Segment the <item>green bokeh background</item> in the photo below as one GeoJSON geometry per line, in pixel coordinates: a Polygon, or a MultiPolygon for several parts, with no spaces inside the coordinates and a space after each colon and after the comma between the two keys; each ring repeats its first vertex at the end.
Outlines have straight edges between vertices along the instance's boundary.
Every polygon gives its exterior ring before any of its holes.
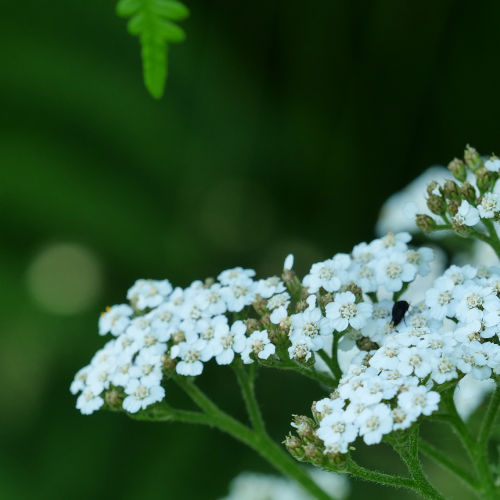
{"type": "MultiPolygon", "coordinates": [[[[304,273],[310,264],[371,237],[381,203],[430,165],[449,162],[469,142],[485,154],[499,148],[499,3],[494,1],[363,1],[185,0],[193,16],[183,24],[189,40],[171,49],[169,81],[164,99],[154,102],[142,86],[138,41],[127,34],[124,21],[116,17],[112,0],[67,1],[3,0],[0,21],[0,223],[2,242],[0,249],[0,498],[8,500],[123,499],[218,499],[226,493],[229,480],[243,470],[271,472],[271,468],[252,453],[220,433],[200,428],[135,422],[114,414],[79,415],[68,387],[75,373],[104,342],[97,334],[97,317],[106,305],[123,302],[127,288],[139,277],[166,278],[181,286],[237,265],[255,268],[261,276],[276,273],[287,253],[295,252],[297,271],[304,273]],[[58,314],[38,301],[29,277],[40,254],[58,244],[76,244],[90,258],[97,273],[88,304],[75,314],[58,314]]],[[[291,413],[307,413],[311,401],[323,396],[322,390],[289,374],[263,373],[257,387],[272,434],[279,440],[288,432],[291,413]]],[[[209,365],[199,383],[226,409],[245,419],[230,369],[209,365]]],[[[45,294],[71,294],[86,278],[70,262],[49,268],[45,294]]],[[[383,445],[365,450],[361,445],[365,465],[393,471],[391,451],[383,445]]],[[[415,498],[402,492],[356,482],[353,498],[415,498]]],[[[468,499],[467,493],[447,475],[429,465],[431,477],[455,498],[468,499]]],[[[442,448],[459,450],[452,436],[439,437],[440,428],[423,430],[442,448]]],[[[181,404],[181,398],[173,388],[168,397],[181,404]]]]}

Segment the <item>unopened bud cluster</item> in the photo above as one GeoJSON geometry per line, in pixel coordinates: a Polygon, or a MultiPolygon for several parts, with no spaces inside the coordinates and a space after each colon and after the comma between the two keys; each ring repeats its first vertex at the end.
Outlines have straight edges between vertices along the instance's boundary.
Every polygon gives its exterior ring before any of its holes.
{"type": "Polygon", "coordinates": [[[482,220],[492,220],[498,222],[500,218],[500,186],[497,182],[499,176],[500,160],[494,156],[485,161],[474,148],[467,146],[462,160],[456,158],[448,164],[448,168],[457,181],[447,180],[440,186],[436,181],[432,181],[427,188],[427,207],[434,216],[418,213],[418,207],[412,201],[405,206],[404,213],[408,218],[414,219],[418,228],[427,233],[452,229],[458,236],[467,237],[477,233],[475,228],[482,220]]]}

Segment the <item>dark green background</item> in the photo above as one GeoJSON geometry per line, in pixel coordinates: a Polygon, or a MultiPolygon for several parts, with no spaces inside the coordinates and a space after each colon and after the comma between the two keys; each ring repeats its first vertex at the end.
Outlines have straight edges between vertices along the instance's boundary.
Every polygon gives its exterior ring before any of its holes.
{"type": "MultiPolygon", "coordinates": [[[[266,275],[278,271],[286,254],[293,251],[301,273],[313,262],[350,249],[357,242],[372,238],[377,212],[384,200],[431,164],[449,162],[469,142],[486,154],[499,149],[499,2],[408,0],[361,2],[350,0],[273,1],[185,0],[193,15],[184,25],[189,40],[171,50],[170,75],[165,96],[159,103],[149,97],[142,85],[138,41],[127,34],[124,21],[116,17],[112,0],[3,0],[0,21],[0,222],[2,244],[0,250],[0,498],[9,500],[110,499],[215,499],[225,495],[228,481],[242,470],[272,470],[252,453],[221,434],[201,428],[133,422],[122,416],[103,413],[84,418],[76,410],[68,388],[74,374],[104,342],[97,334],[96,319],[105,305],[123,302],[127,288],[139,277],[167,278],[181,286],[237,265],[252,267],[266,275]],[[102,283],[97,299],[81,314],[67,316],[52,314],[35,303],[26,280],[27,269],[42,249],[54,243],[82,244],[100,263],[102,283]]],[[[265,374],[259,380],[258,389],[272,434],[279,440],[288,432],[291,413],[307,413],[310,402],[322,396],[321,390],[290,375],[265,374]]],[[[230,370],[209,365],[200,382],[223,407],[244,418],[230,370]]],[[[414,498],[399,492],[356,482],[355,499],[370,493],[389,499],[414,498]]],[[[392,454],[381,445],[364,454],[366,464],[389,470],[392,454]]],[[[439,485],[464,500],[467,494],[443,472],[430,468],[439,485]]],[[[453,437],[444,437],[438,445],[455,447],[453,437]]],[[[168,397],[178,402],[175,390],[168,397]]]]}

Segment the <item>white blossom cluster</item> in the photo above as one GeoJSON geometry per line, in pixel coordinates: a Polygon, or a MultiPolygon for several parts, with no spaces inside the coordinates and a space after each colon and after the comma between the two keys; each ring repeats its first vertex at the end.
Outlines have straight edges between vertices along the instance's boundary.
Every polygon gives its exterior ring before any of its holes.
{"type": "Polygon", "coordinates": [[[348,445],[361,435],[367,444],[379,443],[384,435],[394,430],[406,429],[422,415],[429,415],[439,407],[440,395],[436,390],[440,385],[464,375],[479,380],[485,380],[500,372],[500,268],[474,267],[467,265],[462,267],[452,266],[434,282],[434,286],[425,292],[425,301],[413,307],[405,321],[394,327],[391,316],[393,302],[384,300],[374,305],[374,312],[369,322],[358,334],[374,341],[380,347],[369,352],[360,352],[342,378],[337,390],[332,396],[316,403],[316,409],[322,417],[317,433],[329,453],[347,453],[348,445]]]}
{"type": "MultiPolygon", "coordinates": [[[[340,291],[343,287],[356,285],[366,294],[383,287],[389,292],[398,292],[418,274],[427,275],[433,254],[430,249],[409,250],[407,243],[411,238],[408,233],[390,234],[386,237],[356,246],[350,254],[337,254],[331,259],[313,265],[303,282],[307,295],[307,306],[297,313],[292,306],[292,298],[283,281],[278,276],[254,281],[255,271],[241,268],[227,270],[218,275],[218,281],[195,282],[185,289],[172,287],[169,281],[138,280],[127,294],[130,304],[115,305],[102,314],[99,323],[99,334],[115,336],[93,358],[90,364],[78,372],[70,388],[73,394],[80,393],[76,406],[86,415],[104,406],[103,392],[113,387],[121,387],[126,395],[122,408],[133,413],[163,399],[166,393],[162,385],[164,355],[177,361],[175,369],[180,376],[197,376],[203,372],[203,364],[214,358],[218,365],[229,365],[238,354],[245,363],[253,363],[255,357],[265,361],[276,353],[276,347],[269,337],[270,331],[286,331],[289,357],[300,362],[308,362],[313,352],[323,348],[324,337],[336,332],[363,330],[373,325],[373,305],[368,302],[356,303],[356,296],[350,291],[340,291]],[[249,334],[242,320],[230,322],[230,318],[252,304],[257,299],[264,302],[262,314],[267,314],[269,329],[258,329],[249,334]],[[322,308],[317,301],[326,292],[332,293],[333,301],[322,308]]],[[[293,267],[293,256],[288,256],[284,264],[285,273],[293,267]]]]}

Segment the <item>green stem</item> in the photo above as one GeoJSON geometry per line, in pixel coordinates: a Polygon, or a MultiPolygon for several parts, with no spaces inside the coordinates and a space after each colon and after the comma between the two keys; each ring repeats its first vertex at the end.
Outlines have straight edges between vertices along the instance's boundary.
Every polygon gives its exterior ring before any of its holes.
{"type": "Polygon", "coordinates": [[[343,374],[338,361],[338,345],[341,335],[342,334],[334,333],[333,339],[332,352],[331,358],[332,360],[332,370],[335,376],[339,382],[343,374]]]}
{"type": "Polygon", "coordinates": [[[408,282],[404,282],[402,288],[400,291],[394,293],[393,297],[393,301],[396,302],[397,302],[402,295],[407,289],[410,283],[408,282]]]}
{"type": "MultiPolygon", "coordinates": [[[[251,368],[252,372],[248,373],[240,357],[237,357],[231,365],[235,372],[246,406],[252,426],[257,433],[267,435],[265,426],[255,394],[254,380],[255,368],[251,368]]],[[[250,366],[252,367],[257,364],[255,363],[250,366]]]]}
{"type": "Polygon", "coordinates": [[[189,380],[187,382],[184,378],[175,377],[174,379],[186,392],[198,406],[206,411],[205,419],[191,417],[193,412],[189,412],[191,420],[180,420],[192,423],[200,423],[215,427],[225,432],[250,447],[268,461],[282,473],[288,476],[296,481],[317,500],[334,500],[334,498],[325,493],[311,478],[304,469],[267,435],[254,431],[219,409],[204,393],[189,380]]]}
{"type": "Polygon", "coordinates": [[[416,482],[412,479],[399,476],[391,475],[369,470],[360,466],[351,459],[348,464],[347,468],[348,472],[355,476],[365,480],[385,485],[409,489],[415,491],[416,487],[416,482]]]}
{"type": "Polygon", "coordinates": [[[486,452],[487,445],[500,407],[500,388],[497,384],[495,391],[492,396],[488,410],[484,419],[479,433],[478,440],[478,447],[486,452]]]}
{"type": "MultiPolygon", "coordinates": [[[[490,500],[498,500],[498,495],[493,477],[492,477],[488,460],[486,446],[481,446],[471,436],[465,424],[458,414],[453,398],[453,390],[443,392],[443,402],[449,413],[448,418],[448,422],[459,436],[474,466],[480,481],[485,499],[490,500]]],[[[490,405],[493,414],[486,419],[493,421],[498,409],[498,401],[492,401],[493,407],[490,405]]],[[[488,437],[491,431],[492,423],[486,425],[487,431],[482,429],[480,434],[486,434],[488,431],[488,437]]],[[[493,398],[497,395],[495,391],[493,398]]]]}
{"type": "Polygon", "coordinates": [[[494,250],[498,257],[500,258],[500,240],[496,231],[495,226],[493,221],[488,219],[482,219],[483,223],[488,230],[490,236],[486,240],[494,250]]]}
{"type": "Polygon", "coordinates": [[[450,460],[448,457],[432,445],[421,438],[419,442],[419,448],[421,452],[446,469],[475,491],[481,489],[481,484],[463,469],[450,460]]]}
{"type": "Polygon", "coordinates": [[[321,349],[317,352],[319,355],[327,365],[338,380],[340,380],[340,378],[342,374],[338,365],[337,359],[329,356],[327,352],[323,349],[321,349]],[[340,377],[339,374],[339,370],[340,372],[340,377]]]}
{"type": "Polygon", "coordinates": [[[423,470],[418,456],[419,434],[419,425],[416,425],[409,436],[408,445],[393,445],[395,449],[400,455],[407,466],[410,473],[416,484],[415,489],[423,498],[430,500],[446,500],[434,487],[430,482],[427,476],[423,470]]]}

